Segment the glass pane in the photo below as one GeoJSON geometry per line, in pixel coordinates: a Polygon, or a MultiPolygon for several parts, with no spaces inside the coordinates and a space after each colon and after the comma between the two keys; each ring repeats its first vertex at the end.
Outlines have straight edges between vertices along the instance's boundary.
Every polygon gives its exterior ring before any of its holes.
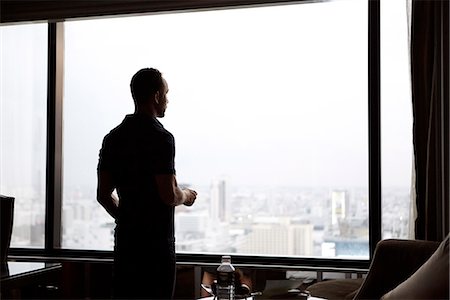
{"type": "Polygon", "coordinates": [[[169,84],[169,108],[162,122],[175,136],[177,150],[176,165],[178,182],[190,186],[199,192],[198,200],[192,208],[178,207],[176,211],[176,229],[177,251],[200,253],[232,253],[283,256],[368,257],[368,221],[367,50],[367,2],[358,0],[339,1],[158,15],[139,17],[66,22],[64,132],[64,247],[90,249],[112,249],[114,222],[95,201],[97,159],[103,137],[134,109],[129,89],[130,79],[137,70],[144,67],[156,67],[162,71],[169,84]]]}
{"type": "Polygon", "coordinates": [[[1,75],[0,80],[1,86],[0,107],[0,193],[15,198],[14,222],[12,236],[11,247],[44,247],[45,211],[46,149],[47,75],[47,24],[41,24],[26,25],[0,26],[0,37],[1,59],[0,65],[1,75]]]}
{"type": "Polygon", "coordinates": [[[382,162],[382,238],[408,238],[410,219],[409,221],[411,179],[412,173],[413,150],[412,137],[412,104],[411,95],[408,38],[407,5],[408,0],[381,0],[381,11],[381,86],[382,162]]]}

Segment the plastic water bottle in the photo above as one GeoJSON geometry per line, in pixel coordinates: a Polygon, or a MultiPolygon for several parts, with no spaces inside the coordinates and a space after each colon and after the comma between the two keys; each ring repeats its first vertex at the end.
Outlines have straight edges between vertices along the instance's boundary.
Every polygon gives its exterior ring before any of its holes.
{"type": "Polygon", "coordinates": [[[217,300],[234,300],[235,293],[234,286],[234,275],[235,269],[231,263],[231,256],[222,256],[222,260],[221,264],[217,269],[217,289],[216,287],[217,295],[217,300]]]}

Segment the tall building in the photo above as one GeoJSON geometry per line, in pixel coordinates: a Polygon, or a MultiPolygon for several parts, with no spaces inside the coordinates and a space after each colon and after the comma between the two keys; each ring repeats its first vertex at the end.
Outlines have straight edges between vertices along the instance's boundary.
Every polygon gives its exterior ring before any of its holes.
{"type": "Polygon", "coordinates": [[[334,190],[331,195],[331,223],[332,227],[338,227],[339,223],[339,220],[344,219],[345,219],[348,214],[348,211],[349,207],[347,191],[343,190],[334,190]]]}
{"type": "Polygon", "coordinates": [[[213,222],[225,222],[228,220],[229,208],[227,202],[226,181],[222,179],[223,180],[215,180],[211,187],[211,196],[210,213],[210,217],[213,222]]]}

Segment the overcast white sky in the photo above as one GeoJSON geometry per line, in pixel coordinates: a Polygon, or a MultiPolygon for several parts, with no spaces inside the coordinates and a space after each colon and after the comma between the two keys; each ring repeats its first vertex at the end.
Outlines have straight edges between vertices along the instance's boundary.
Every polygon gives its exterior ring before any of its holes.
{"type": "Polygon", "coordinates": [[[133,109],[129,91],[129,79],[141,67],[156,67],[163,72],[169,84],[169,107],[162,124],[175,135],[177,148],[176,162],[179,181],[207,185],[216,177],[227,176],[234,184],[356,186],[366,186],[367,179],[367,5],[361,1],[337,1],[327,3],[175,14],[66,23],[66,53],[65,132],[66,176],[69,182],[73,175],[87,181],[91,177],[88,165],[95,165],[102,136],[133,109]]]}
{"type": "MultiPolygon", "coordinates": [[[[215,178],[225,176],[234,184],[353,187],[367,185],[367,2],[358,0],[338,0],[332,2],[257,8],[170,14],[85,21],[66,22],[64,118],[64,180],[67,185],[95,185],[95,171],[102,138],[113,127],[120,123],[124,115],[134,111],[129,89],[130,77],[141,67],[155,67],[161,70],[169,83],[169,106],[165,118],[160,121],[175,135],[177,148],[176,165],[179,181],[207,186],[215,178]]],[[[382,1],[382,81],[383,137],[383,176],[385,184],[407,186],[410,182],[411,149],[409,84],[407,58],[407,40],[400,38],[406,32],[406,9],[404,0],[382,1]]],[[[9,47],[3,43],[13,38],[14,30],[2,27],[2,49],[9,47]]],[[[2,91],[2,115],[8,111],[3,100],[8,91],[2,91]]],[[[3,87],[9,86],[7,79],[2,76],[3,87]]]]}

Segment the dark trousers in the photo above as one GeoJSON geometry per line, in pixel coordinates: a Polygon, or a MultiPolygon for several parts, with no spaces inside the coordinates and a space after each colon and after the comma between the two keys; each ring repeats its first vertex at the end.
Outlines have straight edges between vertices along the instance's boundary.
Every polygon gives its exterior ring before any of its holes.
{"type": "Polygon", "coordinates": [[[113,298],[118,299],[172,299],[173,297],[176,273],[176,260],[174,243],[153,243],[153,245],[141,245],[134,247],[116,245],[114,253],[113,292],[113,298]]]}

